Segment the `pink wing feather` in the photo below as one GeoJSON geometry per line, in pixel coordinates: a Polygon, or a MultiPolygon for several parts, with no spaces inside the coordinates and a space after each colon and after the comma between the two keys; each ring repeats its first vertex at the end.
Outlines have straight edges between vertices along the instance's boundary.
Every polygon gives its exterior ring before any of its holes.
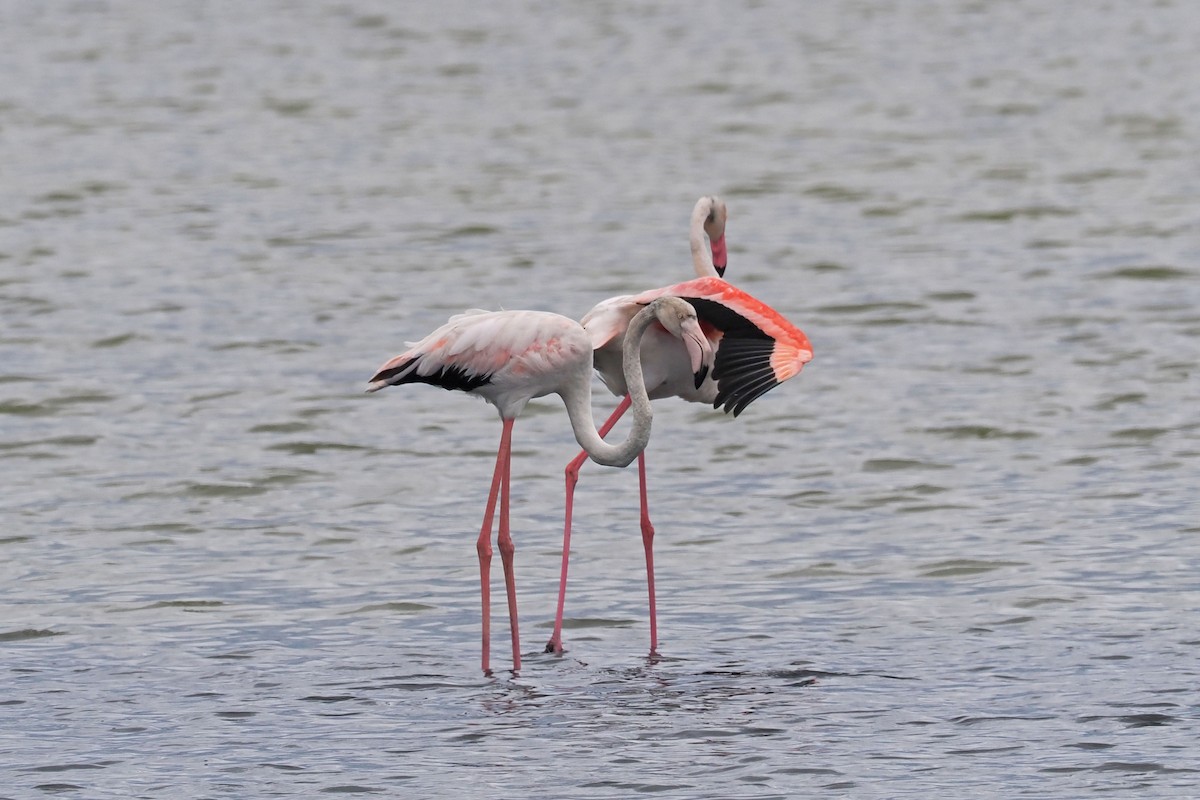
{"type": "Polygon", "coordinates": [[[794,377],[813,356],[812,346],[805,334],[768,305],[720,278],[704,277],[626,297],[613,298],[597,307],[584,322],[595,346],[598,339],[613,336],[609,332],[625,313],[630,317],[642,306],[661,296],[676,296],[694,305],[702,324],[720,333],[712,378],[718,383],[718,393],[713,405],[737,416],[751,402],[780,383],[794,377]],[[594,333],[587,320],[594,316],[602,323],[594,333]]]}

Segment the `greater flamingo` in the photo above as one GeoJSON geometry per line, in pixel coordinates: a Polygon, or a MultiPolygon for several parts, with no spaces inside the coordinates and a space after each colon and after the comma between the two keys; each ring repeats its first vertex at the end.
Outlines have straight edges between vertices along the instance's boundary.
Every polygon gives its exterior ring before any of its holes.
{"type": "Polygon", "coordinates": [[[478,395],[496,407],[502,421],[502,433],[482,527],[477,543],[481,577],[482,617],[482,669],[489,675],[491,530],[498,493],[501,502],[498,540],[505,578],[513,647],[513,671],[521,669],[513,558],[514,546],[509,530],[509,493],[512,427],[515,420],[530,399],[556,392],[565,404],[576,440],[597,464],[626,467],[649,441],[652,412],[644,387],[639,344],[650,325],[679,341],[693,372],[693,384],[701,385],[712,363],[712,351],[693,308],[678,298],[663,297],[650,302],[633,317],[625,337],[623,372],[633,390],[631,402],[634,410],[633,430],[622,445],[607,444],[594,426],[591,405],[592,342],[581,324],[561,315],[534,311],[468,312],[458,315],[401,354],[384,363],[369,381],[368,393],[392,385],[419,382],[478,395]]]}
{"type": "MultiPolygon", "coordinates": [[[[715,369],[700,385],[684,380],[682,352],[664,333],[653,329],[641,342],[645,387],[650,398],[677,396],[690,402],[711,403],[736,417],[756,398],[799,373],[814,353],[807,336],[772,308],[721,279],[725,266],[725,205],[716,197],[701,197],[693,211],[689,238],[697,279],[635,295],[610,298],[595,306],[581,321],[595,348],[595,366],[609,390],[624,398],[599,430],[604,436],[630,407],[630,383],[620,372],[618,359],[629,322],[642,306],[658,297],[673,296],[687,300],[695,309],[715,352],[715,369]],[[703,246],[706,233],[713,253],[703,246]]],[[[566,466],[565,526],[558,602],[552,636],[545,648],[547,652],[561,652],[574,491],[586,454],[582,453],[566,466]]],[[[645,453],[638,453],[641,530],[646,562],[650,628],[650,652],[656,653],[658,644],[653,559],[654,530],[648,511],[645,453]]]]}

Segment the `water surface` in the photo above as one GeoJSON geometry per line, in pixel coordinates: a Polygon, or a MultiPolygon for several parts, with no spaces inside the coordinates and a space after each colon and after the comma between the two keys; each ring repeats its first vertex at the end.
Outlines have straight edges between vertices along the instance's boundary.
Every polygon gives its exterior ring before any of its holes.
{"type": "Polygon", "coordinates": [[[235,797],[375,793],[398,796],[961,797],[1197,796],[1198,692],[1200,253],[1197,242],[1200,22],[1190,4],[703,2],[678,10],[611,1],[564,8],[538,3],[154,3],[7,4],[0,13],[0,515],[1,772],[4,797],[235,797]],[[495,677],[478,674],[478,577],[474,546],[500,425],[485,404],[422,386],[363,396],[372,368],[463,307],[541,308],[579,317],[600,298],[689,278],[686,221],[695,197],[715,191],[729,201],[730,278],[806,329],[817,359],[734,421],[701,406],[659,403],[648,459],[658,543],[660,658],[649,659],[634,474],[589,465],[579,488],[565,657],[543,655],[558,577],[562,468],[575,451],[560,404],[540,400],[517,425],[513,487],[525,668],[511,675],[502,609],[493,622],[495,677]]]}

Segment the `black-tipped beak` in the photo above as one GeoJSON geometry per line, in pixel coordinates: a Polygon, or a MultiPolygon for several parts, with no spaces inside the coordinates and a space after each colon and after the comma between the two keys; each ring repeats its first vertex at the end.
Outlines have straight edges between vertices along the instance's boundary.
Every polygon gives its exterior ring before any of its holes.
{"type": "Polygon", "coordinates": [[[726,268],[728,259],[726,242],[723,231],[716,240],[710,240],[710,245],[712,257],[712,262],[719,277],[723,278],[726,268]]]}
{"type": "Polygon", "coordinates": [[[711,370],[715,358],[710,344],[704,336],[697,319],[693,317],[685,323],[685,331],[682,337],[683,343],[687,351],[695,380],[695,387],[699,389],[711,370]]]}

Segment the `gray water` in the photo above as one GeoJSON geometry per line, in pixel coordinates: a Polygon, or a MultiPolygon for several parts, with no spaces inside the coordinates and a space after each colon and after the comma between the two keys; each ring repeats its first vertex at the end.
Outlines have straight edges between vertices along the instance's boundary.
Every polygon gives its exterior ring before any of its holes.
{"type": "MultiPolygon", "coordinates": [[[[1200,425],[1200,11],[1191,2],[842,2],[640,3],[78,2],[0,4],[0,797],[257,797],[371,793],[400,797],[1199,797],[1200,425]],[[816,360],[735,420],[694,404],[659,402],[648,460],[658,547],[660,659],[649,659],[635,473],[587,466],[579,489],[565,656],[542,655],[556,596],[563,466],[576,450],[560,402],[537,400],[516,425],[512,509],[526,664],[512,675],[502,603],[493,622],[493,678],[479,674],[476,538],[500,427],[489,406],[424,386],[361,394],[374,367],[463,307],[543,308],[578,317],[601,298],[690,278],[686,221],[696,196],[717,192],[729,202],[730,279],[782,311],[811,336],[816,360]]],[[[614,405],[596,382],[598,413],[614,405]]]]}

